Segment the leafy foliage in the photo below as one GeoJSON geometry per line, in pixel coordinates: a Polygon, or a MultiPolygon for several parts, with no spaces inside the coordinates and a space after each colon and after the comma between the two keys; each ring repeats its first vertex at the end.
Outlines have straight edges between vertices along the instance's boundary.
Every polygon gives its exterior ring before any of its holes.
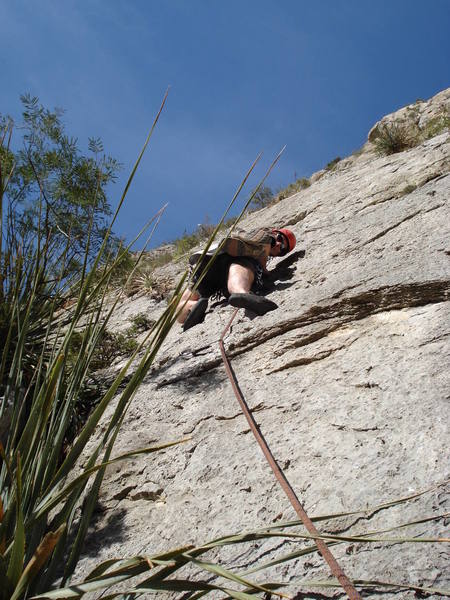
{"type": "Polygon", "coordinates": [[[403,196],[407,195],[411,193],[417,189],[417,185],[415,184],[409,184],[401,191],[400,195],[403,196]]]}
{"type": "Polygon", "coordinates": [[[180,238],[178,238],[173,242],[175,247],[174,258],[180,258],[186,255],[192,248],[196,247],[200,243],[203,237],[197,229],[195,232],[189,233],[185,232],[180,238]]]}
{"type": "MultiPolygon", "coordinates": [[[[89,157],[79,151],[77,139],[67,135],[62,121],[63,112],[60,108],[50,111],[39,104],[38,98],[23,94],[21,98],[23,108],[23,123],[16,126],[11,118],[0,115],[0,126],[3,131],[3,140],[0,156],[0,163],[3,180],[7,176],[7,186],[4,181],[4,202],[8,204],[11,222],[15,232],[23,241],[27,248],[32,244],[39,229],[44,231],[47,245],[56,252],[66,248],[67,255],[65,266],[71,272],[78,268],[88,243],[89,255],[95,255],[107,231],[107,219],[112,215],[106,194],[107,185],[115,180],[120,164],[105,153],[100,139],[89,139],[89,157]],[[18,133],[21,140],[14,140],[18,133]]],[[[49,252],[49,261],[56,257],[49,252]]]]}
{"type": "Polygon", "coordinates": [[[185,232],[180,238],[175,239],[173,243],[175,247],[174,254],[174,258],[180,258],[184,256],[193,248],[206,241],[213,233],[216,227],[216,225],[210,223],[209,218],[206,216],[203,222],[199,224],[192,233],[185,232]]]}
{"type": "Polygon", "coordinates": [[[141,333],[149,329],[153,326],[155,321],[153,319],[149,318],[147,314],[142,312],[137,314],[133,316],[131,320],[132,324],[132,327],[136,333],[141,333]]]}
{"type": "MultiPolygon", "coordinates": [[[[96,351],[89,365],[89,372],[93,372],[108,367],[117,357],[132,354],[137,347],[137,343],[134,338],[136,331],[132,326],[131,331],[127,330],[124,332],[112,332],[107,330],[103,330],[97,341],[96,351]]],[[[72,336],[70,348],[68,350],[67,363],[74,369],[75,363],[79,357],[79,353],[84,343],[85,338],[90,332],[75,332],[72,336]]]]}

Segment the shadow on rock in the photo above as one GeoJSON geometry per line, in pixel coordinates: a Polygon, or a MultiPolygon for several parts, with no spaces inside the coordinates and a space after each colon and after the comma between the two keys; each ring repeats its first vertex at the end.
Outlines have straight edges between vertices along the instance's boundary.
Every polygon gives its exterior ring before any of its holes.
{"type": "Polygon", "coordinates": [[[293,284],[277,284],[275,282],[291,280],[296,270],[296,264],[297,260],[305,257],[305,250],[300,250],[291,254],[277,264],[274,268],[270,270],[268,275],[264,279],[264,292],[268,292],[278,290],[284,290],[293,284]]]}
{"type": "Polygon", "coordinates": [[[100,549],[108,546],[114,543],[125,541],[124,530],[125,532],[124,519],[126,513],[126,509],[117,509],[110,513],[105,521],[104,513],[106,509],[100,505],[93,516],[93,520],[86,537],[82,555],[93,556],[97,556],[100,549]]]}

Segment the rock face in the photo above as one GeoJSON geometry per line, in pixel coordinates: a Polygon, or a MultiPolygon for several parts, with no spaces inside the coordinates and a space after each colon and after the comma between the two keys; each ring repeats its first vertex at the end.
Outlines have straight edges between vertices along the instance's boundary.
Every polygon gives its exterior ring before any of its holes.
{"type": "MultiPolygon", "coordinates": [[[[252,321],[239,312],[224,342],[241,388],[271,449],[310,516],[370,509],[366,513],[318,523],[322,531],[353,535],[388,529],[430,517],[437,518],[389,533],[385,537],[443,537],[445,522],[437,517],[448,511],[448,403],[450,395],[450,173],[450,132],[446,130],[406,151],[383,157],[376,154],[370,141],[355,155],[322,172],[306,190],[247,217],[242,226],[290,226],[297,235],[299,254],[271,263],[281,277],[266,291],[280,308],[252,321]],[[373,507],[426,490],[431,492],[374,512],[373,507]]],[[[160,454],[137,458],[109,469],[101,498],[104,511],[90,539],[80,574],[107,557],[152,552],[189,543],[199,544],[226,534],[268,527],[297,517],[267,465],[242,416],[220,357],[218,340],[234,309],[222,304],[207,313],[205,322],[183,334],[178,326],[172,330],[154,368],[137,393],[116,445],[122,451],[191,436],[188,442],[160,454]]],[[[333,551],[349,578],[440,588],[450,587],[442,544],[350,543],[335,545],[333,551]]],[[[334,591],[306,592],[299,580],[328,580],[331,572],[318,553],[271,568],[269,579],[293,584],[287,592],[300,598],[320,598],[334,591]]],[[[304,542],[275,539],[252,543],[210,557],[241,571],[303,547],[304,542]]],[[[421,114],[435,116],[434,105],[450,110],[449,89],[421,106],[421,114]]],[[[386,597],[416,598],[415,591],[383,591],[386,597]]],[[[366,588],[364,598],[379,598],[381,589],[366,588]]],[[[152,300],[155,312],[162,309],[152,300]]]]}

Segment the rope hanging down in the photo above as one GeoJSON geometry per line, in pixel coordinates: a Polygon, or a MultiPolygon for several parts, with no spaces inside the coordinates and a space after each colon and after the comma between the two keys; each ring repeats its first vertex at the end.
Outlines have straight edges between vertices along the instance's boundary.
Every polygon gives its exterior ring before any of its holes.
{"type": "Polygon", "coordinates": [[[234,392],[244,415],[266,459],[297,514],[303,523],[308,532],[313,536],[319,552],[328,564],[333,574],[339,582],[351,600],[362,600],[356,589],[345,574],[339,565],[325,542],[319,537],[320,533],[308,516],[283,472],[276,461],[259,428],[251,413],[239,387],[238,382],[225,351],[224,342],[224,337],[228,331],[239,309],[236,309],[220,337],[219,344],[223,362],[234,392]]]}

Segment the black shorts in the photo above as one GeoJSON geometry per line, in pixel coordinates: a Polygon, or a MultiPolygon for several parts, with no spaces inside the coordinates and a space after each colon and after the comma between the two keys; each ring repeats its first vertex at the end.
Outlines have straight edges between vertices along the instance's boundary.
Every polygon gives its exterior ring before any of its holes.
{"type": "MultiPolygon", "coordinates": [[[[257,293],[261,290],[263,282],[262,280],[263,272],[262,266],[258,260],[248,257],[232,257],[227,254],[219,254],[196,288],[199,294],[203,297],[208,297],[215,296],[228,298],[229,294],[227,285],[229,269],[231,264],[239,264],[251,269],[255,275],[252,287],[252,291],[257,293]]],[[[190,278],[191,286],[197,283],[206,268],[211,257],[207,256],[202,261],[199,268],[190,278]]]]}

